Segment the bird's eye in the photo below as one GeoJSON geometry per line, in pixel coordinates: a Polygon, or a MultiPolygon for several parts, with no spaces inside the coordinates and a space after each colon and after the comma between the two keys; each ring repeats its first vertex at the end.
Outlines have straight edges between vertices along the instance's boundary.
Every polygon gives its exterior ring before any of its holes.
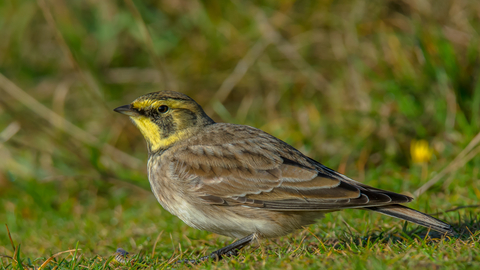
{"type": "Polygon", "coordinates": [[[157,109],[159,113],[166,113],[169,109],[169,107],[165,105],[160,105],[162,106],[158,107],[158,109],[157,109]]]}

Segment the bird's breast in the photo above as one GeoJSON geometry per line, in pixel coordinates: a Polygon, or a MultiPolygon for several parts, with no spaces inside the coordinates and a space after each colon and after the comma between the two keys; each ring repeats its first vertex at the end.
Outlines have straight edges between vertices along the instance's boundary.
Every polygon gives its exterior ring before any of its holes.
{"type": "Polygon", "coordinates": [[[183,175],[174,174],[176,164],[171,162],[164,162],[160,159],[154,159],[150,158],[148,165],[148,170],[149,180],[152,191],[160,204],[168,211],[172,214],[178,217],[188,225],[194,228],[232,237],[241,238],[250,234],[255,233],[263,237],[276,237],[288,234],[306,225],[313,223],[315,219],[321,217],[322,213],[286,213],[270,211],[265,209],[248,207],[239,205],[231,206],[213,205],[204,201],[195,193],[190,185],[192,181],[187,174],[183,175]]]}

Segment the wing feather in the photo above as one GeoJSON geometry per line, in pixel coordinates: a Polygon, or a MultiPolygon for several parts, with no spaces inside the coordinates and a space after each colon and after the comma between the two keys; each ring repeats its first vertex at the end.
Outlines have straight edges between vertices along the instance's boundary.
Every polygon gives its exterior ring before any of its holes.
{"type": "MultiPolygon", "coordinates": [[[[219,205],[241,205],[251,207],[264,208],[279,211],[331,211],[344,208],[369,207],[408,202],[413,198],[399,194],[370,187],[352,180],[336,172],[305,156],[292,147],[267,134],[263,133],[255,138],[245,135],[248,139],[238,140],[233,143],[222,142],[216,143],[193,145],[176,148],[171,161],[178,166],[171,166],[176,174],[189,175],[186,179],[190,182],[192,191],[197,193],[200,198],[207,203],[219,205]]],[[[240,139],[243,134],[236,134],[240,139]]]]}

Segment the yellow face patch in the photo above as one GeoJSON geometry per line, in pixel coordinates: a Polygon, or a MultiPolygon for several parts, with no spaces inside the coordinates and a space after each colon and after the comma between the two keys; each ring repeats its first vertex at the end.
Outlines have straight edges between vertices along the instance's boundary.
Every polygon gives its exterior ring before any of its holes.
{"type": "Polygon", "coordinates": [[[132,107],[140,111],[140,113],[131,117],[131,118],[146,140],[149,147],[150,151],[155,151],[166,148],[176,142],[184,139],[192,135],[193,131],[192,128],[194,128],[197,121],[193,122],[190,121],[192,115],[187,113],[188,111],[203,116],[204,114],[200,107],[195,102],[191,101],[168,99],[143,99],[131,103],[132,107]],[[163,105],[168,106],[169,110],[164,113],[157,112],[157,109],[163,105]],[[160,118],[156,120],[145,115],[152,116],[156,114],[160,118]],[[173,123],[169,123],[165,121],[173,121],[173,123]],[[176,130],[169,130],[173,128],[176,130]]]}
{"type": "Polygon", "coordinates": [[[178,141],[183,139],[189,132],[185,130],[181,130],[172,135],[166,138],[164,138],[161,130],[158,126],[147,117],[143,116],[136,116],[131,118],[137,127],[145,138],[149,145],[151,151],[155,151],[161,148],[164,148],[178,141]]]}
{"type": "Polygon", "coordinates": [[[144,116],[137,116],[135,117],[131,117],[135,124],[152,148],[158,149],[160,144],[161,138],[161,132],[159,127],[148,118],[144,116]]]}

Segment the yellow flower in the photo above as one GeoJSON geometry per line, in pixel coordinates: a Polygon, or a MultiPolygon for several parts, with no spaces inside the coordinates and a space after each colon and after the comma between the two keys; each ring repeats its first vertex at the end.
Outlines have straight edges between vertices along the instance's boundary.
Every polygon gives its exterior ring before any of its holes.
{"type": "Polygon", "coordinates": [[[431,159],[433,152],[428,143],[426,140],[412,140],[410,146],[410,150],[412,158],[413,163],[421,164],[426,163],[431,159]]]}

